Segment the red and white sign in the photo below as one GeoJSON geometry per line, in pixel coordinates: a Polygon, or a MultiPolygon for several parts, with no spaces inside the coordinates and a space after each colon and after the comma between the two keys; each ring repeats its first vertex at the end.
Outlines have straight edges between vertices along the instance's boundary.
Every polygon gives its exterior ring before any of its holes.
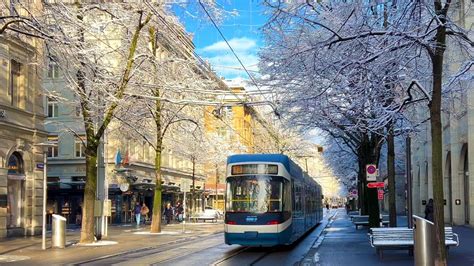
{"type": "Polygon", "coordinates": [[[381,189],[379,189],[378,192],[378,200],[383,200],[384,198],[384,191],[381,189]]]}
{"type": "Polygon", "coordinates": [[[377,173],[377,169],[375,164],[367,164],[366,167],[366,173],[367,181],[376,181],[377,173]]]}
{"type": "Polygon", "coordinates": [[[369,182],[371,183],[367,183],[367,187],[370,188],[384,188],[385,184],[384,182],[369,182]]]}

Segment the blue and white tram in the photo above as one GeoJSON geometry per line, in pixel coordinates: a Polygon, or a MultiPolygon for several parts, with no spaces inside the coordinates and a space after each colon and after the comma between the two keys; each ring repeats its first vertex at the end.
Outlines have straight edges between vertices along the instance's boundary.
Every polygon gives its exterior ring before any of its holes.
{"type": "Polygon", "coordinates": [[[287,156],[280,154],[242,154],[228,157],[227,163],[225,229],[225,244],[236,244],[247,246],[266,246],[289,245],[322,221],[323,212],[321,187],[287,156]]]}

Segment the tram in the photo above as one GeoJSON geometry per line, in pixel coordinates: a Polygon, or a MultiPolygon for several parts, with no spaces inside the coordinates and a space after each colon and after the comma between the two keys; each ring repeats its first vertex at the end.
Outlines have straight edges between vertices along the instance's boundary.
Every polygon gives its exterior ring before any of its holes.
{"type": "Polygon", "coordinates": [[[301,168],[286,155],[278,154],[241,154],[228,157],[227,166],[225,209],[225,244],[238,244],[244,246],[259,246],[266,247],[291,244],[320,223],[323,217],[322,194],[320,185],[313,179],[303,172],[301,168]]]}

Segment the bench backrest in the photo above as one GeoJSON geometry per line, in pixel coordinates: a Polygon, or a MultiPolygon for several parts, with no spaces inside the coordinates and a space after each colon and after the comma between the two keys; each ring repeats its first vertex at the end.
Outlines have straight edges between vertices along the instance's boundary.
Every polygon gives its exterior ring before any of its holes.
{"type": "Polygon", "coordinates": [[[369,221],[369,217],[364,215],[362,216],[354,216],[353,215],[352,220],[354,223],[361,222],[367,222],[369,221]]]}
{"type": "MultiPolygon", "coordinates": [[[[400,240],[409,240],[409,239],[413,240],[413,229],[409,228],[400,228],[395,227],[391,228],[371,228],[371,234],[374,239],[384,239],[389,240],[387,239],[400,240]]],[[[445,227],[445,239],[448,240],[455,240],[454,234],[452,228],[453,227],[445,227]]]]}

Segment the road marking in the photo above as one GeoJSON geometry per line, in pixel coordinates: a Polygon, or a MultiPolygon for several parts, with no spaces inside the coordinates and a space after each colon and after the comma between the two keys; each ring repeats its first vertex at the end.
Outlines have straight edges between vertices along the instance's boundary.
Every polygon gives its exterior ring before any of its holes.
{"type": "Polygon", "coordinates": [[[316,252],[313,258],[313,262],[316,263],[320,262],[319,261],[319,254],[320,253],[316,252]]]}

